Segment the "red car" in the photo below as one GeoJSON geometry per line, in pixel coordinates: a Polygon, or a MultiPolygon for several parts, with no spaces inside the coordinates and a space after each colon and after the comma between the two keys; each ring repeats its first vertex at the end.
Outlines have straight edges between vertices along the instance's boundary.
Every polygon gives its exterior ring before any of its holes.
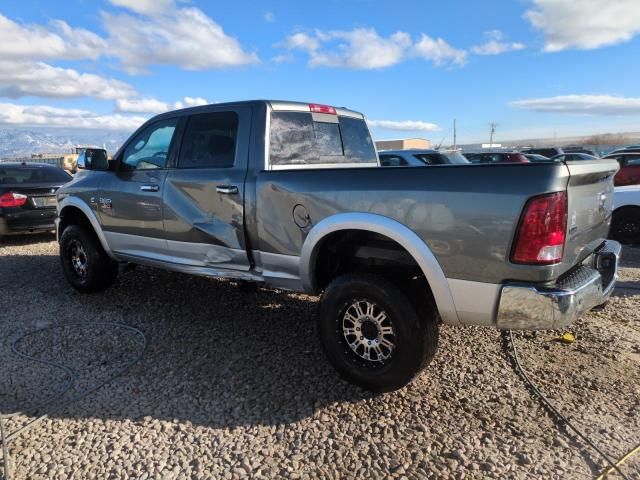
{"type": "Polygon", "coordinates": [[[614,185],[618,186],[635,185],[640,184],[640,152],[629,152],[627,153],[620,152],[608,155],[602,158],[609,159],[614,159],[618,161],[620,165],[620,169],[614,178],[614,185]]]}

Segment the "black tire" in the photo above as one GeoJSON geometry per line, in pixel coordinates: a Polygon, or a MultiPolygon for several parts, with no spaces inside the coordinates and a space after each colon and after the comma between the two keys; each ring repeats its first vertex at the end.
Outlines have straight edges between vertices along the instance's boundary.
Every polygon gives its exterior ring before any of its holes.
{"type": "Polygon", "coordinates": [[[613,214],[609,237],[625,245],[640,244],[640,208],[636,207],[625,207],[617,209],[613,214]]]}
{"type": "MultiPolygon", "coordinates": [[[[332,281],[322,296],[318,321],[318,332],[324,350],[331,364],[346,380],[368,390],[379,392],[394,391],[407,385],[425,368],[434,356],[437,350],[439,331],[437,311],[429,301],[414,303],[399,289],[384,278],[374,275],[353,273],[343,275],[332,281]],[[359,325],[347,319],[346,314],[354,311],[355,302],[361,302],[360,307],[366,308],[368,302],[379,310],[371,310],[376,318],[382,318],[379,312],[383,311],[394,333],[389,337],[394,345],[393,350],[384,349],[379,342],[375,342],[383,355],[389,354],[389,358],[378,357],[373,360],[370,352],[365,360],[364,344],[354,351],[350,345],[357,343],[358,339],[345,333],[344,326],[359,325]]],[[[373,323],[374,332],[370,322],[368,334],[359,337],[360,343],[366,343],[369,338],[375,336],[379,340],[383,325],[373,323]]],[[[358,329],[362,333],[366,330],[364,321],[358,329]]],[[[365,323],[369,317],[365,315],[365,323]]]]}
{"type": "Polygon", "coordinates": [[[70,225],[64,230],[60,239],[60,258],[64,274],[68,282],[78,291],[84,293],[100,292],[112,285],[116,280],[118,272],[118,264],[107,255],[93,232],[82,226],[76,225],[70,225]],[[73,261],[80,262],[81,266],[74,266],[73,261]]]}

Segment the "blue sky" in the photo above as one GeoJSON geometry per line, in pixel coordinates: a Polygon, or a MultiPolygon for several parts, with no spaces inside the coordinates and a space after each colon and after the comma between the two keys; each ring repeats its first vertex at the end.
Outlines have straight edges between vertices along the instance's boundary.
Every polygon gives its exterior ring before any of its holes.
{"type": "Polygon", "coordinates": [[[640,130],[639,54],[640,50],[640,3],[636,0],[450,0],[445,2],[362,0],[287,1],[283,0],[216,2],[200,0],[58,0],[54,2],[23,0],[0,5],[0,124],[16,126],[51,126],[132,130],[138,123],[160,111],[194,104],[258,98],[294,99],[349,107],[366,113],[376,138],[418,136],[451,143],[451,124],[456,117],[460,142],[488,141],[488,122],[498,122],[497,140],[640,130]]]}

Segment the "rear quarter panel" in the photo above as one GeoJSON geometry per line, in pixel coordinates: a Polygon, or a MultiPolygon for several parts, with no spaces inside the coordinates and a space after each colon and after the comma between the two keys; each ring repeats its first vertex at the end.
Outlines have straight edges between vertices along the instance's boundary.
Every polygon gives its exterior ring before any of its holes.
{"type": "Polygon", "coordinates": [[[494,283],[512,280],[543,282],[556,278],[570,267],[566,264],[538,267],[510,264],[509,259],[511,245],[524,204],[530,196],[565,190],[569,179],[568,169],[562,164],[478,164],[472,165],[444,165],[410,169],[400,167],[347,169],[327,169],[259,172],[256,181],[256,201],[257,237],[252,242],[253,247],[266,252],[298,256],[307,234],[314,224],[331,215],[346,212],[367,212],[386,216],[406,225],[420,236],[430,247],[448,278],[494,283]],[[304,229],[295,225],[293,211],[297,204],[303,206],[309,214],[311,224],[304,229]]]}

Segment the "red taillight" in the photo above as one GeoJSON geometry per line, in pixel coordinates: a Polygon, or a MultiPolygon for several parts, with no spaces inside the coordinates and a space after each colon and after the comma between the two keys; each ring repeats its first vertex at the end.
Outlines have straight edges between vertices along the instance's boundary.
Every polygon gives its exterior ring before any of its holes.
{"type": "Polygon", "coordinates": [[[315,104],[310,104],[309,107],[311,112],[314,113],[320,113],[336,115],[337,113],[334,107],[325,105],[315,104]]]}
{"type": "Polygon", "coordinates": [[[0,207],[18,207],[24,205],[26,202],[28,197],[26,195],[10,192],[6,192],[0,196],[0,207]]]}
{"type": "Polygon", "coordinates": [[[566,233],[567,213],[567,197],[566,192],[558,192],[532,198],[527,202],[516,237],[515,247],[511,257],[512,263],[545,265],[559,263],[562,259],[566,233]]]}

